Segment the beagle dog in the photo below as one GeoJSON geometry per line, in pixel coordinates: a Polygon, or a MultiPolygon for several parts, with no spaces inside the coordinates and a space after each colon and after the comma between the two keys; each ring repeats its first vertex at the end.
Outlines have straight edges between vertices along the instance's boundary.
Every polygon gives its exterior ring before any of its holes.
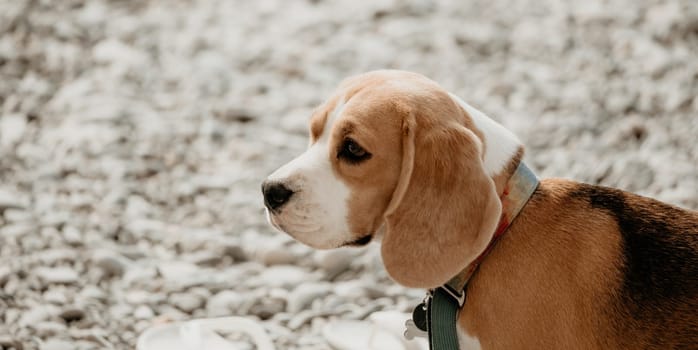
{"type": "MultiPolygon", "coordinates": [[[[442,285],[483,253],[492,240],[500,219],[507,182],[521,161],[524,147],[514,134],[429,79],[415,73],[387,70],[370,72],[345,80],[334,94],[314,112],[310,121],[310,147],[302,154],[270,175],[262,186],[268,218],[273,226],[307,245],[321,249],[365,245],[374,240],[381,240],[381,256],[390,277],[404,286],[429,289],[442,285]]],[[[514,221],[481,264],[467,286],[467,298],[458,315],[458,338],[462,349],[698,349],[698,213],[620,190],[559,179],[542,179],[514,221]]]]}

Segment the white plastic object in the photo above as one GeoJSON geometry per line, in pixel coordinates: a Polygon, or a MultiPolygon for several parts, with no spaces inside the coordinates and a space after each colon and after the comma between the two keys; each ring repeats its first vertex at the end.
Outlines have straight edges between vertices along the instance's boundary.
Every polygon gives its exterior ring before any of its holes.
{"type": "Polygon", "coordinates": [[[172,323],[155,326],[148,329],[139,336],[136,349],[141,350],[240,350],[240,349],[219,335],[214,331],[232,331],[241,332],[249,335],[258,350],[275,350],[274,345],[267,333],[257,322],[241,317],[219,317],[221,318],[198,319],[189,321],[172,323]]]}
{"type": "Polygon", "coordinates": [[[333,349],[340,350],[382,350],[386,349],[395,350],[429,350],[428,340],[423,338],[408,340],[403,337],[404,327],[405,321],[411,317],[411,314],[393,311],[379,311],[370,315],[367,320],[362,321],[346,320],[333,320],[324,327],[322,331],[323,335],[333,349]]]}

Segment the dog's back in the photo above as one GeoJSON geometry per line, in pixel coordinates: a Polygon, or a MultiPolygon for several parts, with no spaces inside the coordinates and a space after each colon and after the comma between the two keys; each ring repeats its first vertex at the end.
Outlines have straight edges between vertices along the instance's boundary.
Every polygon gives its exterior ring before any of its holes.
{"type": "Polygon", "coordinates": [[[577,190],[571,192],[569,196],[587,201],[595,209],[604,211],[614,219],[622,238],[622,282],[617,293],[617,304],[613,313],[616,317],[614,327],[621,339],[626,339],[630,344],[617,344],[624,347],[698,348],[698,213],[676,207],[648,198],[610,188],[580,184],[577,190]]]}
{"type": "Polygon", "coordinates": [[[698,212],[686,210],[651,199],[614,189],[559,179],[545,179],[480,268],[468,287],[468,298],[461,312],[460,323],[467,333],[476,336],[484,348],[503,349],[517,348],[526,349],[556,348],[575,349],[643,349],[648,348],[675,349],[698,348],[698,212]]]}

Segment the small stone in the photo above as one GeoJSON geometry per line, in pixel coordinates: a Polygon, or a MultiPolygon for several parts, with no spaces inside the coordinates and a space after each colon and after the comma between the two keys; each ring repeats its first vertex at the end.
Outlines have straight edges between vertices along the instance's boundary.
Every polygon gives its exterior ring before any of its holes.
{"type": "Polygon", "coordinates": [[[124,257],[115,252],[110,251],[106,250],[98,250],[93,254],[92,259],[98,267],[104,271],[105,275],[110,277],[113,276],[122,276],[126,270],[128,264],[128,260],[124,257]]]}
{"type": "Polygon", "coordinates": [[[287,311],[293,314],[297,313],[307,308],[312,302],[314,300],[328,294],[333,289],[329,283],[309,283],[307,284],[299,284],[288,296],[288,302],[287,311]]]}
{"type": "MultiPolygon", "coordinates": [[[[25,235],[20,238],[20,246],[26,251],[37,251],[41,250],[46,249],[47,242],[41,239],[35,235],[25,235]]],[[[0,236],[2,236],[2,229],[0,229],[0,236]]],[[[28,231],[24,233],[27,233],[33,231],[32,229],[28,231]]]]}
{"type": "Polygon", "coordinates": [[[46,284],[72,284],[77,282],[79,277],[77,272],[73,269],[68,267],[58,267],[52,268],[42,267],[35,270],[36,275],[46,284]]]}
{"type": "Polygon", "coordinates": [[[290,110],[279,122],[279,126],[290,133],[294,133],[300,135],[305,135],[307,132],[307,120],[308,116],[312,114],[312,110],[305,108],[290,110]]]}
{"type": "Polygon", "coordinates": [[[60,334],[64,334],[67,328],[65,324],[60,322],[48,321],[43,321],[45,322],[40,322],[32,325],[31,327],[36,331],[37,335],[44,338],[49,337],[55,336],[60,334]]]}
{"type": "Polygon", "coordinates": [[[7,266],[0,266],[0,287],[3,287],[8,281],[12,273],[12,270],[7,266]]]}
{"type": "Polygon", "coordinates": [[[0,227],[0,236],[11,238],[9,237],[18,237],[23,236],[35,231],[36,227],[33,223],[21,222],[13,223],[0,227]]]}
{"type": "Polygon", "coordinates": [[[19,320],[19,325],[22,327],[26,327],[49,319],[54,315],[58,313],[58,309],[54,306],[50,305],[45,305],[41,306],[36,306],[22,313],[22,314],[19,320]]]}
{"type": "Polygon", "coordinates": [[[247,261],[249,258],[242,247],[240,246],[239,242],[235,241],[224,241],[226,242],[221,242],[219,246],[221,254],[222,255],[231,257],[234,261],[238,262],[243,261],[247,261]]]}
{"type": "Polygon", "coordinates": [[[243,246],[248,255],[254,260],[268,266],[277,265],[289,265],[296,262],[298,258],[290,248],[285,244],[290,241],[282,236],[274,236],[270,237],[262,236],[251,230],[243,233],[243,246]]]}
{"type": "Polygon", "coordinates": [[[199,308],[203,305],[204,301],[200,296],[194,294],[188,293],[175,293],[170,296],[169,301],[178,308],[183,311],[189,313],[199,308]]]}
{"type": "Polygon", "coordinates": [[[103,290],[95,286],[89,285],[80,291],[79,296],[82,300],[91,301],[89,300],[101,301],[106,300],[107,296],[103,290]]]}
{"type": "Polygon", "coordinates": [[[319,317],[329,316],[334,314],[333,312],[329,312],[324,310],[319,311],[317,310],[303,310],[294,315],[288,322],[287,325],[288,328],[295,331],[299,329],[305,325],[310,323],[314,318],[319,317]]]}
{"type": "Polygon", "coordinates": [[[1,212],[7,209],[13,209],[22,210],[26,209],[27,203],[23,200],[21,198],[16,192],[8,189],[0,188],[0,212],[1,212]]]}
{"type": "Polygon", "coordinates": [[[139,305],[134,311],[133,315],[136,319],[140,320],[144,320],[153,318],[154,317],[154,313],[152,309],[149,306],[145,305],[139,305]]]}
{"type": "Polygon", "coordinates": [[[283,287],[288,289],[313,279],[311,275],[303,269],[298,267],[285,265],[279,265],[270,267],[263,271],[259,276],[260,281],[262,285],[266,285],[270,287],[283,287]]]}
{"type": "Polygon", "coordinates": [[[127,304],[121,303],[111,306],[109,309],[109,316],[113,319],[127,319],[133,312],[133,308],[129,305],[127,304]]]}
{"type": "Polygon", "coordinates": [[[148,56],[134,47],[115,39],[108,39],[98,42],[93,48],[93,57],[95,61],[99,63],[112,64],[120,68],[133,67],[131,68],[142,67],[148,63],[148,56]]]}
{"type": "Polygon", "coordinates": [[[265,298],[261,299],[259,303],[254,305],[250,308],[249,313],[258,317],[263,320],[269,319],[275,315],[284,311],[286,305],[286,301],[280,298],[265,298]]]}
{"type": "Polygon", "coordinates": [[[60,289],[49,289],[48,291],[44,292],[43,296],[43,300],[50,303],[60,305],[65,305],[68,301],[68,297],[65,290],[60,289]]]}
{"type": "Polygon", "coordinates": [[[186,262],[178,261],[172,261],[164,263],[158,265],[158,270],[159,272],[165,280],[173,281],[177,281],[187,276],[195,275],[200,272],[200,268],[194,264],[186,262]]]}
{"type": "Polygon", "coordinates": [[[16,339],[13,336],[4,334],[0,334],[0,348],[10,349],[13,348],[17,350],[21,350],[23,349],[21,343],[16,339]]]}
{"type": "MultiPolygon", "coordinates": [[[[6,221],[11,223],[31,221],[33,218],[31,212],[20,209],[16,209],[9,208],[5,209],[3,215],[6,221]]],[[[2,210],[0,207],[0,211],[2,210]]]]}
{"type": "Polygon", "coordinates": [[[325,250],[315,252],[314,257],[316,264],[328,274],[331,278],[347,270],[355,259],[357,254],[356,249],[348,248],[337,248],[339,249],[325,250]]]}
{"type": "Polygon", "coordinates": [[[153,320],[153,323],[162,322],[169,322],[185,320],[191,319],[191,315],[187,314],[188,313],[183,312],[176,307],[165,304],[158,307],[156,311],[158,316],[153,320]]]}
{"type": "Polygon", "coordinates": [[[66,242],[67,243],[74,246],[82,245],[83,243],[83,238],[79,230],[76,228],[72,226],[67,226],[63,228],[63,237],[66,242]]]}
{"type": "Polygon", "coordinates": [[[146,291],[142,290],[131,290],[126,293],[124,300],[128,303],[132,305],[137,305],[150,303],[152,298],[152,294],[146,291]]]}
{"type": "Polygon", "coordinates": [[[344,281],[338,282],[334,284],[334,292],[339,296],[349,299],[354,299],[365,296],[367,292],[367,288],[368,282],[361,280],[350,280],[348,281],[344,281]]]}
{"type": "Polygon", "coordinates": [[[230,290],[224,290],[219,292],[208,299],[206,303],[206,308],[208,316],[212,317],[227,316],[235,313],[246,300],[240,293],[230,290]]]}
{"type": "Polygon", "coordinates": [[[46,265],[53,266],[60,263],[69,263],[75,261],[76,255],[75,250],[66,248],[51,248],[43,251],[39,258],[42,264],[46,265]]]}
{"type": "Polygon", "coordinates": [[[49,340],[42,344],[39,349],[42,350],[75,350],[76,348],[74,344],[70,342],[62,340],[53,339],[49,339],[49,340]]]}
{"type": "Polygon", "coordinates": [[[59,315],[64,321],[68,323],[81,320],[85,317],[85,311],[81,308],[76,306],[73,306],[63,309],[59,315]]]}
{"type": "Polygon", "coordinates": [[[126,271],[122,278],[123,282],[128,285],[134,285],[138,284],[147,283],[151,281],[156,278],[158,273],[156,268],[149,266],[140,266],[137,264],[130,268],[126,271]]]}
{"type": "Polygon", "coordinates": [[[27,117],[21,114],[11,114],[0,117],[0,146],[5,147],[13,146],[21,140],[25,131],[27,123],[27,117]]]}
{"type": "Polygon", "coordinates": [[[182,259],[200,266],[214,266],[218,264],[222,261],[222,256],[213,252],[209,251],[199,251],[201,252],[196,252],[188,254],[182,257],[182,259]]]}
{"type": "MultiPolygon", "coordinates": [[[[79,341],[75,343],[79,343],[80,341],[87,342],[96,342],[101,344],[106,345],[104,341],[108,333],[105,329],[96,327],[92,328],[87,328],[71,327],[68,332],[71,338],[79,341]]],[[[91,349],[95,344],[87,344],[92,345],[91,349]]]]}

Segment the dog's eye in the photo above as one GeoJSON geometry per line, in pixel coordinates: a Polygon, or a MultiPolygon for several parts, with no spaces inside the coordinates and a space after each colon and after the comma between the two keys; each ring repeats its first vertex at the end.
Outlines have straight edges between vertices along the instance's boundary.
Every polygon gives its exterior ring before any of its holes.
{"type": "Polygon", "coordinates": [[[346,160],[353,163],[357,163],[365,160],[371,157],[371,154],[368,152],[352,139],[346,139],[343,143],[338,153],[338,157],[346,160]]]}

